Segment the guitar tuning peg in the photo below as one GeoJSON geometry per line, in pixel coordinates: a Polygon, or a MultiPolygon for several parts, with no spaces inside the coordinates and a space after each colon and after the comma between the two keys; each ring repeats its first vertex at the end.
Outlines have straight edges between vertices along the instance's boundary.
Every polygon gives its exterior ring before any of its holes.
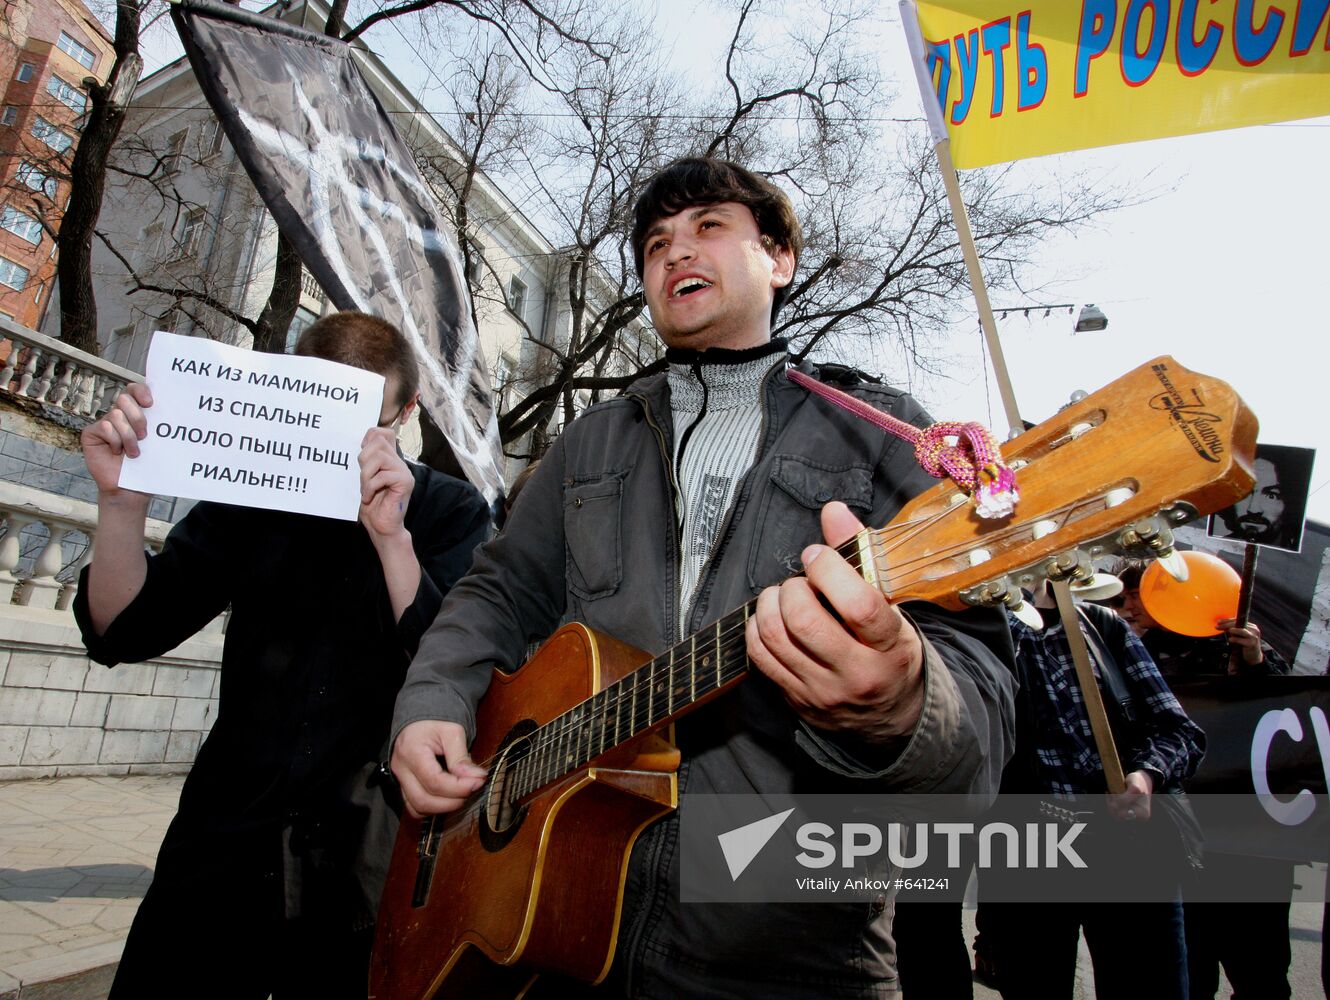
{"type": "Polygon", "coordinates": [[[1019,604],[1009,607],[1012,614],[1024,624],[1037,631],[1042,631],[1045,624],[1038,610],[1027,601],[1022,600],[1019,604]]]}
{"type": "Polygon", "coordinates": [[[1176,582],[1183,583],[1189,579],[1189,569],[1180,552],[1171,548],[1167,555],[1158,556],[1158,561],[1162,567],[1176,582]]]}
{"type": "Polygon", "coordinates": [[[1123,591],[1123,584],[1117,577],[1107,573],[1095,572],[1089,579],[1073,582],[1070,587],[1071,593],[1080,600],[1097,601],[1117,596],[1123,591]]]}
{"type": "Polygon", "coordinates": [[[1088,554],[1077,548],[1057,554],[1043,564],[1042,568],[1044,576],[1052,582],[1070,578],[1073,582],[1090,580],[1095,572],[1088,554]]]}
{"type": "Polygon", "coordinates": [[[1142,519],[1126,527],[1118,536],[1118,545],[1125,550],[1144,550],[1143,554],[1150,558],[1163,559],[1173,554],[1174,538],[1171,530],[1164,522],[1164,518],[1156,515],[1142,519]]]}
{"type": "Polygon", "coordinates": [[[992,607],[1001,604],[1013,610],[1025,600],[1019,587],[1014,584],[1009,577],[1002,576],[962,591],[958,596],[965,602],[973,606],[992,607]]]}

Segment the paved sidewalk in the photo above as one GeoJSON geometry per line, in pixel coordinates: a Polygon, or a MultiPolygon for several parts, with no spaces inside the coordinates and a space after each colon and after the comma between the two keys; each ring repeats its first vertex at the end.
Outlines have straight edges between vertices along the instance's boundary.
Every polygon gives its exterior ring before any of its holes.
{"type": "MultiPolygon", "coordinates": [[[[118,961],[128,927],[151,877],[158,847],[176,807],[183,775],[115,777],[65,777],[0,783],[0,1000],[20,993],[24,1000],[39,993],[30,987],[112,967],[118,961]]],[[[98,989],[90,980],[85,991],[66,990],[61,996],[104,996],[110,974],[85,978],[106,981],[98,989]]]]}
{"type": "MultiPolygon", "coordinates": [[[[104,1000],[132,918],[150,880],[158,847],[176,807],[183,775],[117,777],[69,777],[0,783],[0,1000],[104,1000]]],[[[1292,913],[1293,964],[1289,975],[1295,998],[1320,998],[1321,905],[1297,902],[1292,913]]],[[[1083,942],[1074,997],[1084,1000],[1094,997],[1092,974],[1083,942]]],[[[1320,890],[1325,866],[1298,869],[1298,883],[1320,890]]],[[[997,993],[975,983],[975,1000],[997,1000],[997,993]]],[[[965,909],[966,939],[974,940],[973,909],[965,909]]],[[[1226,980],[1218,993],[1221,1000],[1232,996],[1226,980]]]]}

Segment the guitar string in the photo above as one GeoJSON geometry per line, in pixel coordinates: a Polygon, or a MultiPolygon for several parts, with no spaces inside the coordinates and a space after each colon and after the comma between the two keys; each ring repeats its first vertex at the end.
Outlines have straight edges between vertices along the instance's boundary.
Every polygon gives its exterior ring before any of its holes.
{"type": "MultiPolygon", "coordinates": [[[[971,549],[1008,541],[1014,536],[1024,533],[1040,520],[1058,520],[1055,531],[1063,529],[1070,521],[1071,517],[1085,507],[1097,505],[1102,499],[1100,495],[1079,500],[1058,509],[1046,512],[1035,521],[1025,521],[1008,526],[983,538],[954,544],[944,549],[934,550],[913,559],[888,567],[887,574],[892,585],[898,589],[921,580],[929,569],[971,549]]],[[[884,551],[888,553],[894,548],[889,545],[884,551]]]]}
{"type": "MultiPolygon", "coordinates": [[[[490,770],[499,758],[521,752],[521,757],[513,762],[506,781],[511,779],[523,761],[531,761],[562,741],[580,726],[585,728],[587,712],[583,709],[581,721],[574,718],[574,713],[598,695],[604,695],[606,688],[498,751],[477,765],[490,770]]],[[[734,656],[742,646],[746,651],[746,614],[742,628],[737,625],[718,632],[715,639],[707,638],[719,660],[715,690],[746,672],[749,664],[746,655],[741,658],[734,656]],[[725,665],[725,661],[732,656],[735,662],[725,665]]],[[[888,526],[870,534],[870,549],[876,557],[878,548],[887,553],[903,544],[920,530],[963,507],[957,504],[927,516],[888,526]]],[[[664,665],[673,674],[666,652],[609,686],[620,688],[619,693],[606,700],[605,711],[596,715],[603,719],[613,707],[616,720],[623,705],[630,698],[637,699],[640,680],[646,676],[649,688],[655,685],[657,668],[664,665]]],[[[628,721],[633,738],[652,725],[652,700],[648,698],[634,708],[628,721]]],[[[582,764],[545,778],[544,773],[551,761],[543,761],[531,778],[540,782],[528,790],[518,790],[517,798],[546,786],[573,772],[582,764]]],[[[480,795],[452,814],[457,817],[468,817],[485,805],[488,795],[480,795]]],[[[860,536],[855,536],[836,548],[845,557],[859,553],[860,536]]],[[[719,620],[732,617],[755,605],[754,600],[719,620]]],[[[490,789],[498,772],[492,770],[485,787],[490,789]]]]}
{"type": "MultiPolygon", "coordinates": [[[[723,642],[707,641],[715,644],[717,654],[723,664],[727,658],[733,657],[732,662],[717,671],[724,676],[713,690],[744,674],[748,669],[746,655],[739,657],[733,655],[742,649],[746,649],[746,642],[742,632],[731,629],[723,642]]],[[[535,776],[539,782],[528,789],[518,790],[516,795],[508,798],[510,802],[550,785],[577,770],[587,762],[582,762],[575,766],[543,778],[544,764],[535,776]]],[[[650,726],[664,721],[668,715],[655,720],[651,720],[651,707],[648,702],[635,708],[630,721],[635,736],[645,732],[650,726]]],[[[471,799],[461,808],[453,813],[440,815],[466,818],[487,806],[489,795],[483,794],[471,799]]],[[[512,762],[507,780],[511,781],[521,760],[531,759],[563,738],[561,734],[530,749],[517,761],[512,762]]],[[[509,753],[520,744],[521,740],[517,740],[488,760],[483,766],[489,767],[495,760],[509,753]]],[[[499,772],[492,769],[484,787],[488,792],[499,772]]],[[[620,680],[640,677],[648,669],[645,665],[637,671],[620,680]]],[[[619,698],[621,705],[625,698],[619,698]]],[[[506,798],[509,791],[505,788],[506,798]]]]}
{"type": "MultiPolygon", "coordinates": [[[[972,548],[1004,541],[1031,528],[1040,520],[1061,519],[1057,525],[1058,530],[1066,526],[1072,516],[1081,508],[1099,503],[1103,499],[1102,494],[1079,499],[1060,508],[1045,512],[1039,518],[1008,525],[985,537],[954,543],[947,548],[927,551],[912,559],[888,566],[888,574],[895,573],[898,584],[905,579],[901,571],[915,569],[926,570],[948,558],[972,548]]],[[[883,552],[888,554],[911,538],[906,537],[883,541],[883,552]]],[[[855,548],[857,543],[857,537],[841,548],[855,548]]],[[[913,535],[928,525],[922,523],[913,535]]]]}
{"type": "MultiPolygon", "coordinates": [[[[588,703],[599,695],[604,695],[610,688],[603,689],[531,733],[518,739],[479,765],[488,768],[500,755],[510,754],[515,750],[524,750],[523,757],[532,757],[545,751],[550,746],[563,740],[575,730],[586,729],[614,709],[616,716],[624,699],[637,695],[638,677],[650,675],[649,685],[657,682],[656,674],[658,666],[667,666],[668,651],[609,687],[628,687],[622,683],[633,677],[632,690],[626,689],[612,697],[605,699],[605,705],[593,712],[588,703]],[[523,741],[531,743],[529,747],[522,747],[523,741]]],[[[918,578],[932,566],[940,564],[952,555],[974,545],[974,541],[955,544],[939,552],[932,552],[890,568],[885,576],[888,584],[897,588],[910,582],[909,573],[897,571],[918,566],[918,578]]],[[[903,529],[913,535],[930,523],[965,509],[964,505],[956,505],[924,518],[898,525],[887,526],[900,534],[903,529]]],[[[873,536],[869,543],[874,556],[883,553],[889,553],[908,540],[908,536],[888,541],[876,537],[889,529],[870,530],[873,536]]],[[[704,639],[720,652],[720,645],[746,628],[746,616],[744,622],[730,627],[728,631],[718,632],[715,638],[709,636],[704,639]]],[[[1063,525],[1077,506],[1095,502],[1095,498],[1089,498],[1046,513],[1053,515],[1064,515],[1063,525]]],[[[1018,525],[1013,525],[985,540],[991,544],[994,540],[1000,541],[1004,536],[1020,532],[1034,522],[1023,522],[1018,525]]],[[[860,550],[860,537],[856,536],[837,548],[842,555],[854,556],[860,550]]],[[[739,614],[743,607],[723,617],[720,621],[739,614]]],[[[670,668],[671,678],[674,671],[670,668]]]]}
{"type": "MultiPolygon", "coordinates": [[[[613,709],[616,719],[625,700],[639,696],[640,678],[648,677],[648,688],[658,683],[657,668],[665,665],[673,679],[674,671],[667,658],[670,650],[624,678],[590,697],[531,733],[516,740],[479,766],[490,766],[500,755],[510,754],[515,750],[522,752],[524,759],[534,758],[555,744],[562,742],[576,729],[588,729],[588,724],[607,716],[613,709]],[[605,704],[594,712],[587,707],[589,702],[598,696],[602,696],[613,687],[619,687],[619,692],[605,699],[605,704]],[[524,741],[529,742],[530,746],[522,747],[524,741]]],[[[736,648],[733,640],[743,635],[747,619],[746,615],[744,621],[717,632],[716,637],[706,636],[703,642],[710,643],[702,649],[714,648],[718,656],[725,656],[736,648]]],[[[854,556],[859,551],[858,535],[837,548],[844,555],[854,556]]],[[[742,669],[713,686],[709,677],[707,693],[742,674],[742,669]]],[[[954,508],[947,508],[919,522],[934,521],[954,512],[954,508]]],[[[750,603],[722,617],[722,622],[752,608],[755,602],[750,603]]],[[[642,721],[642,712],[638,709],[630,719],[630,724],[637,728],[642,721]]],[[[645,724],[650,725],[651,700],[647,699],[646,714],[645,724]]],[[[870,544],[880,548],[884,544],[874,536],[870,544]]],[[[903,525],[895,525],[896,530],[910,525],[903,525]]],[[[696,674],[695,668],[690,668],[690,674],[696,674]]],[[[634,735],[641,729],[635,728],[634,735]]],[[[746,657],[743,666],[746,670],[746,657]]]]}
{"type": "MultiPolygon", "coordinates": [[[[648,686],[658,684],[657,668],[666,665],[672,682],[675,675],[673,665],[665,662],[668,651],[609,687],[595,693],[558,717],[544,724],[532,733],[518,739],[479,765],[487,768],[501,755],[522,752],[522,759],[531,759],[572,735],[579,744],[585,735],[589,748],[592,729],[598,722],[603,726],[612,709],[616,720],[624,701],[639,694],[638,687],[641,676],[649,676],[648,686]],[[594,709],[589,705],[592,700],[607,693],[613,686],[621,689],[619,693],[604,699],[604,704],[594,709]],[[632,685],[625,684],[631,678],[632,685]]],[[[931,523],[966,509],[965,505],[955,505],[927,517],[877,530],[869,529],[871,537],[869,546],[873,556],[893,551],[931,523]],[[889,539],[879,537],[893,531],[896,537],[889,539]]],[[[921,578],[924,572],[955,554],[973,546],[975,540],[955,544],[939,552],[931,552],[889,568],[885,576],[887,592],[912,582],[910,572],[900,572],[918,567],[915,579],[921,578]]],[[[729,642],[746,630],[747,615],[744,621],[716,634],[714,638],[707,636],[705,642],[721,657],[733,652],[735,646],[729,642]]],[[[1061,528],[1077,507],[1097,502],[1098,497],[1081,500],[1054,511],[1046,512],[1044,519],[1050,519],[1048,515],[1062,516],[1061,528]]],[[[1028,528],[1033,522],[1027,521],[1007,528],[983,540],[990,544],[1028,528]]],[[[860,536],[856,536],[836,548],[842,555],[853,556],[860,552],[860,536]]],[[[635,727],[644,720],[647,727],[655,723],[649,718],[652,702],[648,699],[646,720],[641,719],[642,712],[635,712],[629,722],[635,727]]],[[[708,677],[706,694],[743,673],[742,669],[712,686],[708,677]]],[[[720,621],[733,617],[753,604],[751,603],[723,617],[720,621]]],[[[689,676],[696,674],[696,667],[690,667],[689,676]]],[[[695,699],[688,697],[683,704],[690,704],[695,699]]],[[[604,753],[603,748],[589,759],[604,753]]],[[[641,730],[635,729],[633,735],[641,730]]]]}
{"type": "MultiPolygon", "coordinates": [[[[589,714],[558,737],[537,745],[512,764],[515,771],[521,760],[534,760],[542,752],[559,743],[564,735],[573,735],[576,741],[571,749],[577,754],[578,763],[570,768],[565,761],[546,759],[533,777],[539,778],[539,783],[518,793],[520,797],[576,770],[611,747],[599,747],[589,758],[583,759],[582,736],[586,736],[586,751],[597,743],[595,723],[601,723],[601,738],[614,725],[616,729],[615,747],[625,741],[618,736],[618,708],[627,702],[629,695],[617,698],[613,721],[609,709],[589,714]],[[562,772],[546,778],[541,776],[548,764],[555,764],[562,772]]],[[[735,655],[746,650],[746,640],[742,632],[732,630],[721,643],[709,639],[707,652],[714,652],[719,661],[714,672],[708,667],[707,693],[717,690],[733,680],[744,675],[748,668],[748,657],[735,655]]],[[[673,713],[667,700],[664,706],[668,709],[664,715],[656,716],[650,703],[637,705],[627,721],[630,727],[630,739],[665,721],[673,713]]],[[[681,704],[691,704],[695,699],[686,694],[681,704]]],[[[678,678],[669,685],[671,692],[678,687],[678,678]]],[[[505,752],[518,744],[516,740],[505,752]]]]}

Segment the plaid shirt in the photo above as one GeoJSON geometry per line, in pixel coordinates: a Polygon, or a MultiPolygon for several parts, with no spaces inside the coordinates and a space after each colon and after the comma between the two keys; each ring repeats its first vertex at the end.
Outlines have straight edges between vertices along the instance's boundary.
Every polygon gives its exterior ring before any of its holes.
{"type": "MultiPolygon", "coordinates": [[[[1071,654],[1060,618],[1053,611],[1043,632],[1035,631],[1008,613],[1023,699],[1027,700],[1036,740],[1030,760],[1038,790],[1064,796],[1106,790],[1105,780],[1071,654]]],[[[1206,734],[1191,720],[1167,685],[1142,643],[1118,616],[1105,613],[1097,624],[1106,647],[1120,657],[1119,664],[1129,690],[1137,721],[1132,728],[1137,735],[1135,746],[1124,746],[1124,734],[1114,729],[1125,773],[1140,770],[1151,772],[1156,793],[1178,786],[1194,773],[1204,754],[1206,734]]],[[[1091,660],[1096,660],[1091,643],[1091,660]]]]}

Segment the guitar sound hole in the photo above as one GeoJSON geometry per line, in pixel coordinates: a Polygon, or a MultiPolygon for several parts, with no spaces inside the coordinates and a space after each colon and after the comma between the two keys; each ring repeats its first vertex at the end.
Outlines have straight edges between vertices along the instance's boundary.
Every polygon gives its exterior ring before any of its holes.
{"type": "Polygon", "coordinates": [[[506,753],[493,770],[486,802],[486,814],[488,823],[491,829],[498,833],[506,832],[516,819],[518,811],[512,800],[512,796],[516,789],[516,782],[512,780],[511,762],[506,753]]]}
{"type": "Polygon", "coordinates": [[[502,742],[502,749],[491,767],[484,796],[484,822],[479,825],[482,844],[489,850],[498,850],[512,838],[520,827],[526,811],[520,800],[540,785],[540,776],[533,765],[532,746],[529,736],[537,729],[535,722],[528,720],[515,725],[502,742]]]}

